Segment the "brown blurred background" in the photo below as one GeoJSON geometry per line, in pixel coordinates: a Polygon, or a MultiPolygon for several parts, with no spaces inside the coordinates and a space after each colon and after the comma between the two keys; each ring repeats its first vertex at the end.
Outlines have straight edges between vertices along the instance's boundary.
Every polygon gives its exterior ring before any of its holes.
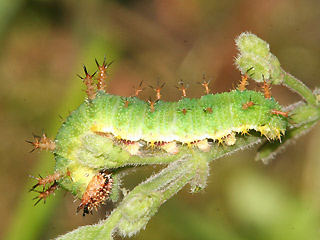
{"type": "MultiPolygon", "coordinates": [[[[23,0],[1,0],[0,5],[0,123],[1,144],[0,193],[1,212],[0,225],[0,238],[9,239],[50,239],[80,226],[98,222],[113,206],[109,204],[91,216],[83,217],[75,212],[79,201],[74,202],[73,196],[61,190],[45,204],[33,206],[35,194],[27,191],[36,182],[27,176],[52,174],[54,163],[51,153],[29,153],[33,148],[24,141],[33,139],[32,133],[40,135],[44,132],[53,137],[61,124],[60,115],[63,119],[84,100],[83,84],[76,74],[82,74],[82,63],[92,72],[96,70],[94,61],[96,57],[101,63],[105,54],[108,61],[116,60],[110,71],[109,93],[125,96],[131,96],[142,79],[146,88],[141,95],[142,99],[155,98],[153,90],[146,86],[165,82],[162,99],[174,101],[181,97],[175,86],[181,78],[189,87],[188,96],[201,97],[204,89],[196,82],[201,81],[203,72],[211,79],[211,92],[229,91],[240,80],[240,74],[233,65],[236,48],[233,40],[243,31],[250,31],[270,43],[271,50],[279,59],[284,69],[299,78],[313,89],[320,86],[320,0],[284,0],[280,1],[230,0],[219,1],[203,0],[104,1],[100,0],[83,1],[23,0]]],[[[268,165],[254,161],[256,148],[241,152],[212,163],[208,186],[203,193],[189,195],[187,187],[162,206],[143,231],[132,239],[168,239],[172,240],[207,239],[320,239],[320,127],[316,126],[268,165]]],[[[299,101],[300,97],[283,87],[273,86],[272,95],[284,105],[299,101]]],[[[154,168],[143,167],[124,179],[124,186],[130,188],[151,174],[154,168]]],[[[257,84],[250,84],[251,88],[258,89],[257,84]]]]}

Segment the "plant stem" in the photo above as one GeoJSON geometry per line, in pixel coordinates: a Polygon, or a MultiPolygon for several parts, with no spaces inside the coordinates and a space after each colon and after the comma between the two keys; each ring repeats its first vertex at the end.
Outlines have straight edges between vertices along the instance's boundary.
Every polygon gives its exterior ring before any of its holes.
{"type": "Polygon", "coordinates": [[[97,236],[97,239],[101,239],[110,240],[114,239],[112,237],[114,230],[116,230],[116,227],[119,222],[120,218],[121,220],[122,215],[120,211],[117,211],[117,208],[116,208],[107,219],[103,224],[103,226],[101,230],[97,236]]]}
{"type": "Polygon", "coordinates": [[[289,88],[301,95],[306,101],[308,104],[315,105],[317,104],[317,99],[316,97],[308,87],[302,82],[290,74],[282,70],[282,76],[283,84],[287,86],[289,88]]]}

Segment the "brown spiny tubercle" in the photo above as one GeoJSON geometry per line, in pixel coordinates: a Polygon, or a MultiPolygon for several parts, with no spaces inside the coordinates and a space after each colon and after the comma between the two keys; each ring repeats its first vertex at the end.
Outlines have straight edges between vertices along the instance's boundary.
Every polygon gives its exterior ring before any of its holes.
{"type": "Polygon", "coordinates": [[[136,88],[133,86],[134,90],[135,88],[135,93],[134,96],[137,97],[139,96],[140,92],[141,92],[146,88],[142,88],[142,86],[143,80],[142,80],[139,85],[138,88],[136,88]]]}
{"type": "Polygon", "coordinates": [[[46,200],[46,198],[52,194],[54,195],[55,189],[56,191],[59,187],[58,183],[55,180],[54,183],[49,187],[45,190],[41,191],[38,191],[33,189],[31,190],[40,194],[34,198],[32,199],[34,200],[38,198],[39,198],[34,205],[34,206],[38,204],[43,198],[45,204],[46,200]]]}
{"type": "Polygon", "coordinates": [[[208,107],[202,110],[206,113],[212,113],[213,111],[211,107],[208,107]]]}
{"type": "Polygon", "coordinates": [[[239,85],[238,84],[238,89],[239,91],[243,91],[245,90],[248,83],[247,81],[248,79],[247,71],[245,74],[241,76],[241,81],[239,85]]]}
{"type": "Polygon", "coordinates": [[[128,108],[128,107],[130,103],[130,101],[126,100],[128,99],[122,98],[123,103],[124,101],[124,106],[122,107],[127,108],[128,108]]]}
{"type": "Polygon", "coordinates": [[[106,91],[107,83],[106,81],[107,77],[107,71],[106,71],[109,66],[113,63],[113,61],[108,64],[107,62],[106,64],[106,57],[104,57],[104,60],[102,65],[100,66],[97,60],[95,59],[96,64],[97,64],[98,69],[97,82],[98,80],[97,86],[97,90],[100,91],[106,91]]]}
{"type": "Polygon", "coordinates": [[[182,108],[184,109],[178,110],[178,111],[182,113],[184,114],[182,115],[186,115],[186,113],[191,109],[182,108]]]}
{"type": "Polygon", "coordinates": [[[239,91],[243,91],[246,90],[246,86],[248,85],[248,72],[252,70],[254,68],[252,67],[248,69],[247,69],[244,75],[241,75],[241,80],[239,86],[238,84],[238,89],[239,91]]]}
{"type": "Polygon", "coordinates": [[[264,80],[264,84],[263,84],[262,88],[264,92],[264,95],[266,99],[271,99],[271,95],[270,86],[267,82],[267,81],[264,80]]]}
{"type": "Polygon", "coordinates": [[[158,99],[153,102],[150,97],[148,101],[148,102],[150,105],[150,111],[153,112],[155,111],[155,106],[154,106],[158,100],[158,99]]]}
{"type": "Polygon", "coordinates": [[[183,98],[187,97],[187,93],[186,92],[189,86],[188,84],[187,87],[184,87],[183,81],[182,80],[178,83],[182,86],[180,87],[176,86],[176,88],[180,90],[181,92],[182,90],[182,96],[183,98]]]}
{"type": "Polygon", "coordinates": [[[43,178],[39,175],[39,178],[35,177],[31,175],[28,176],[35,179],[39,182],[33,186],[30,190],[29,192],[32,191],[39,186],[43,186],[43,189],[45,189],[46,185],[49,184],[56,182],[58,180],[63,177],[69,177],[71,181],[73,181],[71,175],[71,173],[68,168],[65,174],[61,174],[60,172],[55,172],[54,174],[46,176],[47,177],[43,178]]]}
{"type": "Polygon", "coordinates": [[[276,109],[272,109],[271,112],[271,114],[276,115],[281,115],[287,118],[289,116],[289,112],[284,112],[276,109]]]}
{"type": "Polygon", "coordinates": [[[247,102],[242,104],[242,109],[245,110],[246,110],[251,107],[255,105],[256,105],[253,101],[252,102],[250,97],[250,100],[247,102]]]}
{"type": "Polygon", "coordinates": [[[157,83],[157,88],[155,88],[150,85],[151,88],[156,92],[156,96],[157,100],[161,100],[161,96],[160,92],[163,87],[164,87],[165,83],[163,83],[160,87],[159,80],[158,78],[157,83]]]}
{"type": "Polygon", "coordinates": [[[32,141],[26,141],[29,143],[33,145],[35,147],[30,151],[32,152],[37,149],[46,150],[48,150],[52,151],[56,148],[55,143],[52,139],[48,138],[47,137],[44,133],[42,137],[41,137],[34,135],[33,135],[35,139],[32,143],[32,141]]]}
{"type": "Polygon", "coordinates": [[[203,82],[202,83],[198,82],[197,83],[202,85],[205,89],[205,94],[207,94],[207,96],[210,92],[209,86],[210,80],[208,81],[206,81],[205,76],[205,74],[203,74],[203,82]]]}
{"type": "Polygon", "coordinates": [[[30,190],[31,191],[32,191],[39,186],[43,186],[44,189],[46,185],[51,183],[54,182],[60,178],[61,178],[61,174],[57,172],[51,175],[46,176],[48,177],[43,178],[39,175],[40,178],[35,177],[31,175],[28,176],[35,179],[39,182],[33,186],[30,190]]]}
{"type": "Polygon", "coordinates": [[[96,73],[96,72],[91,75],[88,73],[87,69],[84,64],[83,66],[84,72],[85,73],[85,77],[80,77],[82,76],[78,75],[79,78],[81,78],[86,86],[87,87],[86,92],[88,99],[92,100],[95,99],[96,95],[96,86],[94,82],[93,77],[96,73]]]}

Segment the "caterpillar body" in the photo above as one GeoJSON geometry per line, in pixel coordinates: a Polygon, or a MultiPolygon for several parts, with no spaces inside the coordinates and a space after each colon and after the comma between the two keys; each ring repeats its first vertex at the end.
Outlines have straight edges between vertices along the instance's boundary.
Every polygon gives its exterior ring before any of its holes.
{"type": "Polygon", "coordinates": [[[224,138],[231,134],[245,132],[252,129],[260,132],[270,139],[280,138],[280,135],[284,133],[287,125],[286,118],[278,116],[275,112],[281,109],[280,105],[272,99],[266,99],[261,93],[249,90],[241,91],[236,90],[234,91],[218,94],[211,94],[205,95],[198,99],[183,98],[177,102],[171,102],[157,101],[154,105],[154,110],[151,110],[150,105],[146,102],[135,97],[125,98],[129,103],[126,108],[122,97],[104,93],[100,90],[94,100],[83,103],[67,120],[59,131],[56,140],[56,147],[55,151],[57,155],[63,156],[69,159],[75,150],[76,144],[81,144],[81,138],[89,133],[104,134],[107,138],[121,140],[124,146],[129,145],[137,145],[137,149],[126,148],[131,155],[139,155],[139,149],[140,141],[143,141],[150,145],[161,142],[163,145],[173,142],[187,144],[209,139],[220,141],[224,138]],[[243,105],[250,99],[256,106],[247,109],[243,109],[243,105]],[[184,109],[187,109],[186,113],[180,112],[184,109]],[[209,113],[207,108],[211,108],[209,113]],[[64,154],[67,150],[68,154],[64,154]]]}
{"type": "MultiPolygon", "coordinates": [[[[155,102],[146,102],[136,97],[123,97],[109,94],[98,88],[94,89],[93,75],[89,75],[85,69],[86,76],[84,81],[87,86],[87,93],[88,97],[66,120],[62,125],[54,141],[49,140],[45,137],[36,140],[33,144],[36,148],[50,149],[54,153],[56,162],[55,171],[56,178],[36,178],[39,182],[32,189],[45,183],[57,188],[57,184],[76,195],[82,201],[78,209],[83,209],[84,215],[99,207],[105,201],[112,190],[114,182],[112,173],[122,167],[135,164],[147,163],[150,159],[161,156],[165,161],[177,159],[186,154],[187,148],[204,153],[210,153],[213,144],[233,145],[237,139],[237,134],[243,134],[253,131],[259,132],[269,140],[280,139],[285,132],[288,125],[287,115],[282,113],[281,106],[271,97],[266,98],[263,93],[242,88],[218,94],[212,94],[207,90],[205,95],[198,99],[187,98],[185,94],[182,99],[176,102],[167,102],[160,99],[155,102]]],[[[102,66],[97,65],[101,71],[105,71],[108,66],[104,62],[102,66]]],[[[104,74],[102,80],[106,79],[104,74]]]]}

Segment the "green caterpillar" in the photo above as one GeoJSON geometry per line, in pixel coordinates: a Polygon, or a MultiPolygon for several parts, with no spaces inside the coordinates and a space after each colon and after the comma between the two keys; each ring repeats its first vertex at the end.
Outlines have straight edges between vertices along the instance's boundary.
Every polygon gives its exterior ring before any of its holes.
{"type": "MultiPolygon", "coordinates": [[[[211,94],[207,82],[201,83],[205,88],[207,94],[198,99],[187,98],[186,89],[181,84],[182,99],[176,102],[166,102],[161,99],[160,87],[156,88],[157,102],[146,102],[138,98],[141,88],[137,89],[134,97],[123,97],[109,94],[105,91],[106,87],[107,70],[110,65],[105,62],[101,65],[96,61],[98,67],[97,76],[90,75],[84,66],[85,76],[83,80],[86,86],[87,99],[70,115],[62,125],[54,141],[44,136],[36,138],[32,143],[35,148],[51,150],[54,154],[56,162],[55,173],[44,178],[36,178],[37,182],[30,190],[35,190],[39,186],[43,186],[44,190],[39,192],[38,201],[44,200],[60,186],[69,191],[81,200],[77,211],[83,210],[83,215],[95,210],[109,198],[113,201],[117,201],[120,187],[120,178],[122,170],[138,165],[147,164],[163,164],[177,162],[186,159],[194,158],[205,159],[206,164],[199,166],[199,175],[192,185],[193,190],[204,188],[208,169],[207,162],[213,157],[216,150],[216,145],[223,145],[227,148],[235,144],[240,135],[257,133],[265,136],[269,141],[276,140],[281,141],[281,136],[285,134],[289,124],[288,112],[283,112],[281,106],[271,96],[269,86],[264,77],[270,78],[270,82],[278,84],[279,78],[280,64],[275,64],[270,68],[270,63],[278,63],[277,59],[269,52],[269,45],[252,34],[243,34],[236,40],[241,54],[236,59],[238,66],[242,72],[253,71],[255,80],[263,83],[263,93],[246,89],[247,81],[247,74],[244,75],[237,89],[219,94],[211,94]],[[255,45],[262,49],[264,51],[256,51],[255,45]],[[246,58],[254,60],[249,62],[251,66],[247,64],[246,58]]],[[[142,226],[147,219],[145,215],[142,226]]]]}
{"type": "Polygon", "coordinates": [[[93,76],[88,74],[86,68],[84,81],[87,86],[88,99],[77,108],[66,120],[61,127],[54,141],[47,138],[45,136],[33,143],[36,148],[50,149],[54,153],[56,162],[55,173],[43,179],[37,179],[38,183],[31,189],[53,183],[50,187],[39,196],[39,200],[43,199],[60,186],[71,192],[82,200],[77,211],[84,208],[84,215],[104,203],[111,191],[113,182],[112,173],[115,169],[145,161],[146,163],[155,156],[165,159],[178,159],[191,149],[205,153],[210,151],[212,144],[232,145],[236,142],[237,134],[245,134],[252,130],[259,132],[269,140],[278,139],[284,134],[288,124],[287,115],[281,111],[281,106],[272,98],[266,94],[245,89],[246,76],[236,90],[219,94],[207,94],[198,99],[184,97],[177,102],[165,102],[160,99],[154,103],[142,101],[137,97],[123,97],[109,94],[102,90],[102,82],[106,77],[106,69],[110,66],[104,63],[101,67],[98,63],[99,73],[97,89],[93,81],[93,76]]]}

